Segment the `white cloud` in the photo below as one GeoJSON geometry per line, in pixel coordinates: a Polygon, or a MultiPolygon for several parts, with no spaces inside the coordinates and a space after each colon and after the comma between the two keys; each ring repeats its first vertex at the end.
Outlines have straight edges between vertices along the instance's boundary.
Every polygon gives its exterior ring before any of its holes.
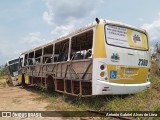
{"type": "Polygon", "coordinates": [[[2,47],[0,50],[0,65],[4,65],[6,62],[7,61],[9,60],[17,57],[18,58],[20,53],[21,52],[19,52],[12,47],[14,46],[8,46],[8,50],[2,47]]]}
{"type": "Polygon", "coordinates": [[[48,10],[43,13],[43,18],[49,25],[54,24],[58,25],[65,24],[69,24],[71,23],[80,21],[86,17],[87,17],[94,13],[96,11],[94,11],[97,5],[97,3],[102,3],[98,1],[100,0],[69,0],[59,0],[61,1],[53,0],[46,0],[46,5],[48,10]]]}
{"type": "Polygon", "coordinates": [[[58,36],[63,35],[73,30],[75,27],[76,26],[80,25],[86,21],[86,19],[87,19],[96,14],[96,9],[98,6],[99,5],[103,3],[103,0],[68,0],[58,0],[60,1],[54,0],[45,0],[47,9],[46,12],[45,10],[42,17],[45,22],[49,25],[50,25],[54,28],[51,32],[51,33],[53,36],[53,38],[57,38],[58,36]]]}
{"type": "Polygon", "coordinates": [[[145,20],[142,18],[138,18],[138,21],[143,22],[145,20]]]}
{"type": "Polygon", "coordinates": [[[53,31],[52,29],[51,33],[54,37],[55,38],[59,36],[60,35],[66,35],[68,31],[71,31],[75,28],[73,27],[75,26],[71,25],[62,26],[64,25],[60,26],[57,26],[53,31]]]}
{"type": "Polygon", "coordinates": [[[19,57],[19,56],[21,53],[26,51],[32,48],[36,47],[40,45],[42,45],[48,42],[45,38],[44,40],[44,38],[40,32],[33,32],[29,33],[24,37],[20,40],[22,41],[17,40],[16,43],[11,43],[13,42],[8,43],[7,41],[1,41],[0,48],[0,65],[4,64],[6,61],[14,58],[19,57]]]}
{"type": "Polygon", "coordinates": [[[47,24],[52,25],[53,25],[53,18],[51,14],[52,13],[50,13],[46,11],[43,13],[43,20],[47,22],[47,24]]]}
{"type": "Polygon", "coordinates": [[[46,39],[43,38],[40,32],[33,32],[31,33],[27,33],[29,34],[25,37],[24,38],[22,42],[22,44],[27,44],[25,45],[30,46],[30,48],[33,47],[44,44],[47,42],[46,39]]]}
{"type": "MultiPolygon", "coordinates": [[[[37,14],[36,10],[40,11],[44,11],[41,13],[42,17],[42,18],[49,26],[53,28],[50,32],[54,39],[69,32],[75,29],[75,27],[79,27],[87,21],[89,21],[85,19],[89,19],[95,15],[96,15],[97,8],[98,8],[100,4],[102,4],[103,0],[58,0],[60,1],[54,0],[43,0],[43,1],[46,5],[46,9],[44,10],[43,8],[40,10],[37,9],[37,5],[33,8],[36,8],[34,11],[36,14],[34,19],[40,19],[36,17],[40,14],[37,14]]],[[[4,63],[7,59],[13,58],[16,56],[18,56],[23,52],[37,46],[44,44],[48,42],[48,39],[41,34],[43,33],[38,32],[36,32],[28,33],[28,29],[25,30],[20,34],[14,37],[9,38],[12,35],[5,36],[5,33],[3,38],[1,35],[1,40],[5,40],[0,44],[0,64],[4,63]],[[7,41],[8,38],[13,41],[7,41]],[[27,36],[21,36],[25,34],[27,36]],[[3,61],[1,60],[3,57],[3,61]],[[6,58],[4,57],[7,56],[6,58]]],[[[25,25],[28,25],[32,26],[35,22],[32,22],[33,18],[31,17],[27,18],[28,14],[27,16],[23,16],[23,13],[27,14],[30,11],[34,4],[30,3],[30,2],[24,6],[23,1],[20,6],[28,8],[20,11],[19,8],[15,7],[16,9],[17,10],[12,10],[13,5],[11,3],[10,11],[7,10],[9,9],[2,9],[6,11],[1,11],[3,17],[1,18],[9,18],[7,17],[11,15],[9,14],[13,12],[17,13],[16,18],[15,16],[8,20],[21,20],[18,18],[21,18],[25,25]],[[31,20],[32,21],[27,24],[26,21],[27,19],[31,20]]],[[[39,31],[42,31],[46,29],[44,29],[40,27],[38,27],[39,31]]],[[[30,28],[31,31],[35,31],[38,28],[32,29],[34,28],[30,28]]],[[[0,31],[2,34],[4,30],[5,31],[5,29],[0,29],[0,31]]],[[[10,29],[6,30],[8,34],[10,29]]],[[[22,24],[21,21],[20,23],[17,27],[22,24]]],[[[48,33],[44,33],[44,34],[48,35],[48,33]]],[[[43,25],[41,26],[45,26],[45,24],[43,25]]],[[[51,38],[51,36],[48,37],[51,38]]],[[[39,2],[38,5],[39,7],[39,2]]],[[[12,22],[7,22],[10,23],[12,22]]]]}
{"type": "Polygon", "coordinates": [[[146,23],[142,26],[143,29],[144,27],[145,31],[146,29],[150,37],[151,42],[152,41],[160,41],[160,12],[158,18],[151,23],[150,24],[146,23]]]}

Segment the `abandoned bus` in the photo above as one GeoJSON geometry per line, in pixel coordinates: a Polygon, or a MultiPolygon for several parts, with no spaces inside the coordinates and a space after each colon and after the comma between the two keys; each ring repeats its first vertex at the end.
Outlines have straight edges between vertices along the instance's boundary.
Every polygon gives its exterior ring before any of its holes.
{"type": "Polygon", "coordinates": [[[150,62],[148,38],[146,31],[142,29],[129,25],[117,22],[106,20],[96,18],[96,22],[75,31],[65,36],[59,38],[49,43],[30,50],[25,52],[20,55],[19,82],[23,84],[37,85],[44,89],[48,89],[67,94],[78,96],[84,96],[101,95],[130,94],[147,89],[150,85],[149,77],[150,71],[150,62]]]}
{"type": "Polygon", "coordinates": [[[11,82],[14,86],[18,85],[18,70],[19,58],[15,58],[17,59],[14,59],[7,61],[6,68],[7,68],[7,72],[9,80],[9,82],[11,82]]]}

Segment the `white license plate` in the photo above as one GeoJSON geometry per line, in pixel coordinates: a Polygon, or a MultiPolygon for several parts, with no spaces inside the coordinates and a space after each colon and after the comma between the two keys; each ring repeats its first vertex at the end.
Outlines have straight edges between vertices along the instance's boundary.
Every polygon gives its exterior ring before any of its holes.
{"type": "Polygon", "coordinates": [[[134,73],[134,69],[130,69],[128,68],[126,69],[125,70],[125,74],[133,74],[134,73]]]}

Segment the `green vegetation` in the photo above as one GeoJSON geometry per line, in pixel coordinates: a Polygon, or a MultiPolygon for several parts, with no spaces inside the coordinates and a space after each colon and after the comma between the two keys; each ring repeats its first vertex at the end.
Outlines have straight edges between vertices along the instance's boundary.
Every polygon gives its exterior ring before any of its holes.
{"type": "Polygon", "coordinates": [[[157,66],[154,64],[153,66],[152,64],[151,75],[151,88],[145,91],[143,91],[133,95],[113,96],[96,96],[89,98],[82,98],[74,97],[56,93],[48,93],[46,92],[40,93],[40,97],[39,97],[35,100],[48,100],[50,104],[46,107],[47,110],[72,111],[81,111],[91,109],[98,110],[102,110],[123,111],[160,111],[160,73],[158,76],[157,72],[155,75],[155,71],[157,66]]]}
{"type": "Polygon", "coordinates": [[[0,66],[0,80],[6,78],[5,74],[5,70],[4,66],[0,66]]]}
{"type": "Polygon", "coordinates": [[[0,66],[0,88],[2,88],[6,87],[6,82],[5,82],[7,78],[7,76],[5,74],[5,70],[3,66],[0,66]]]}
{"type": "Polygon", "coordinates": [[[0,80],[6,79],[9,78],[5,75],[1,75],[3,76],[0,76],[0,80]]]}

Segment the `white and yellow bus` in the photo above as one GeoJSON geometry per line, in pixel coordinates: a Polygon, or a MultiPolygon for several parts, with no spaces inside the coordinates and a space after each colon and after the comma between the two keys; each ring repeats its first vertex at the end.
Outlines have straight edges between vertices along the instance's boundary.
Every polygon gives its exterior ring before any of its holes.
{"type": "Polygon", "coordinates": [[[7,61],[6,66],[7,73],[9,81],[10,82],[14,85],[13,86],[19,85],[18,84],[18,70],[19,58],[15,58],[17,59],[14,59],[7,61]]]}
{"type": "Polygon", "coordinates": [[[150,51],[147,34],[145,30],[126,24],[107,20],[105,19],[100,19],[96,18],[96,22],[86,26],[58,39],[51,42],[42,46],[37,47],[21,54],[20,58],[19,79],[19,83],[26,84],[37,85],[45,89],[55,90],[55,91],[77,96],[107,95],[126,94],[130,94],[138,92],[150,88],[149,74],[150,76],[150,51]]]}

